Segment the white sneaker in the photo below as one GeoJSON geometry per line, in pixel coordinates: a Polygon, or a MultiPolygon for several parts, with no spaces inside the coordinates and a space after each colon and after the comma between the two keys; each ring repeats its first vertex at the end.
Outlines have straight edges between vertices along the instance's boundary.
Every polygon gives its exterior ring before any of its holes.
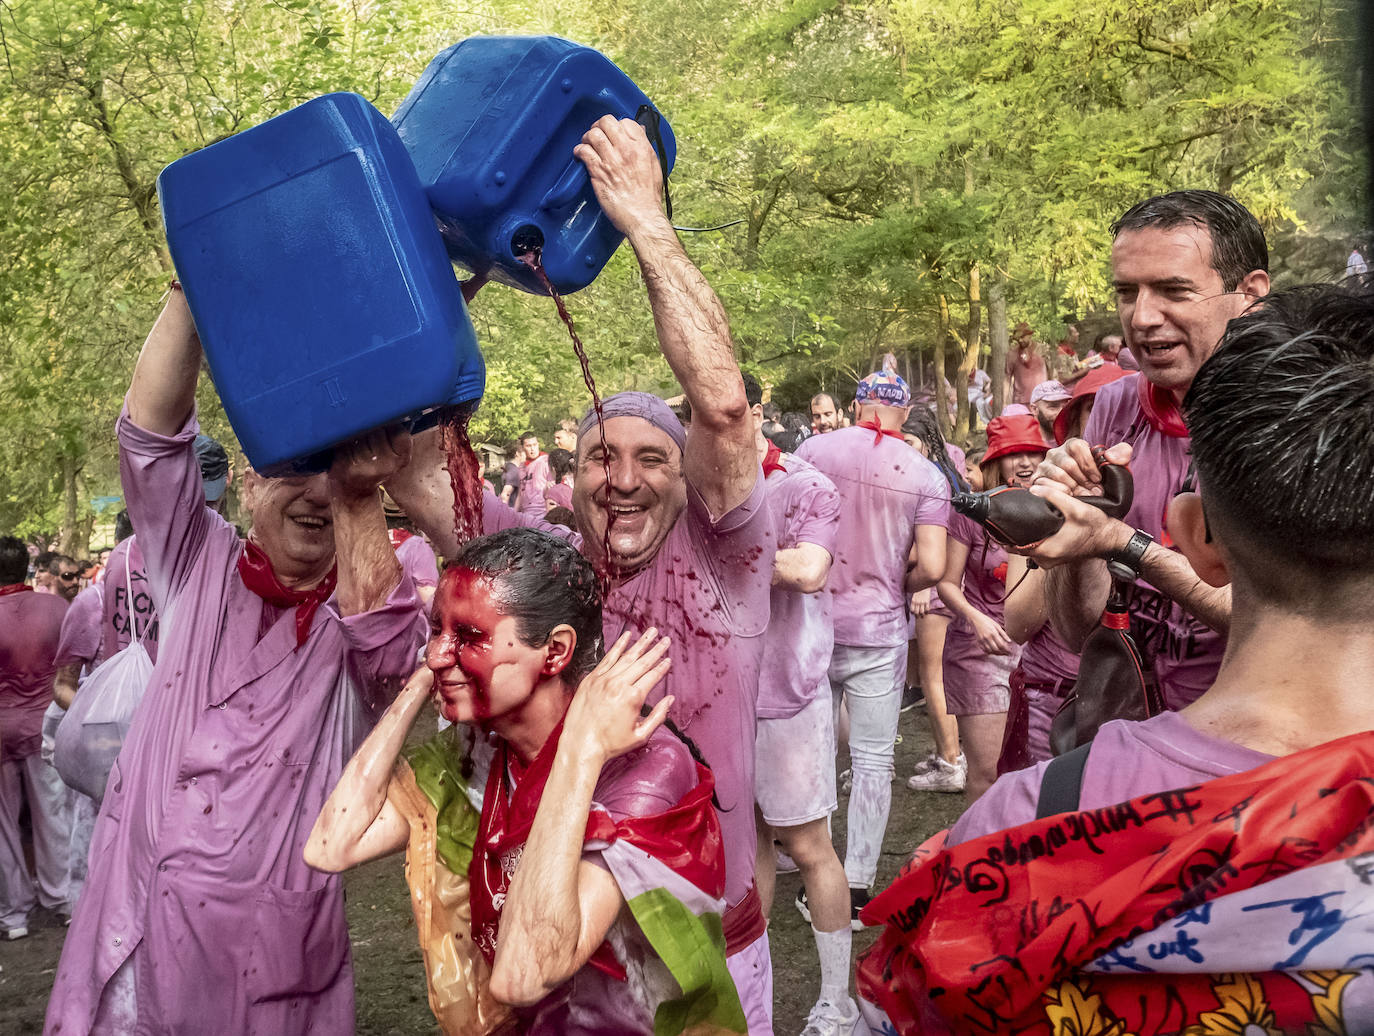
{"type": "Polygon", "coordinates": [[[928,769],[919,769],[907,781],[908,787],[916,791],[925,791],[955,793],[964,791],[967,780],[967,760],[962,752],[953,765],[936,755],[928,769]]]}
{"type": "Polygon", "coordinates": [[[29,931],[27,927],[22,925],[10,928],[5,933],[5,938],[10,941],[13,941],[27,937],[29,935],[29,931]]]}
{"type": "Polygon", "coordinates": [[[856,1004],[852,998],[846,997],[843,1004],[835,1004],[823,999],[818,1001],[811,1010],[801,1036],[853,1036],[860,1021],[859,1011],[856,1004]]]}
{"type": "Polygon", "coordinates": [[[938,752],[932,751],[928,756],[917,762],[913,768],[913,775],[927,772],[934,769],[936,760],[940,758],[938,752]]]}

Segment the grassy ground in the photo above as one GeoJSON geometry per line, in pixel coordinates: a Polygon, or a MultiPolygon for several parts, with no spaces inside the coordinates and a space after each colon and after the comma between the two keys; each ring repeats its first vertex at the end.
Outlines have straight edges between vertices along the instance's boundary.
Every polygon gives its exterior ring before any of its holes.
{"type": "MultiPolygon", "coordinates": [[[[347,906],[354,951],[357,991],[357,1030],[364,1036],[410,1036],[437,1032],[427,1005],[421,963],[399,857],[375,862],[351,873],[347,880],[347,906]]],[[[879,888],[886,885],[912,849],[929,835],[953,822],[962,808],[962,796],[910,792],[904,783],[915,762],[929,752],[931,744],[923,711],[916,710],[901,716],[902,743],[897,748],[897,777],[893,786],[893,807],[879,870],[879,888]]],[[[65,931],[52,916],[35,914],[28,939],[0,944],[0,1035],[38,1033],[65,931]]],[[[775,975],[775,1030],[781,1036],[799,1033],[818,992],[818,967],[809,926],[791,905],[800,885],[796,875],[779,875],[770,932],[775,975]]],[[[846,800],[842,794],[834,825],[835,844],[843,850],[846,800]]],[[[870,933],[855,934],[856,955],[873,940],[870,933]]],[[[839,766],[849,765],[842,753],[839,766]]]]}

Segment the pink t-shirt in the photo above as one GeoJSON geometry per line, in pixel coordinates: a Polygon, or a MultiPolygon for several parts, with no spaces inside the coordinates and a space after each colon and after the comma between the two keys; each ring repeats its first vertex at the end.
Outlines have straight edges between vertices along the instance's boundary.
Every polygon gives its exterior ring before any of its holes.
{"type": "Polygon", "coordinates": [[[965,516],[957,513],[951,515],[948,528],[950,538],[968,546],[969,552],[964,571],[962,588],[965,598],[976,610],[1000,624],[1004,621],[1007,555],[1005,549],[995,541],[986,536],[982,526],[965,516]]]}
{"type": "Polygon", "coordinates": [[[405,530],[391,530],[391,538],[398,561],[417,587],[436,587],[439,576],[435,554],[423,537],[413,534],[395,535],[405,530]]]}
{"type": "MultiPolygon", "coordinates": [[[[1090,443],[1108,446],[1125,441],[1133,446],[1131,469],[1134,481],[1134,501],[1123,521],[1152,535],[1158,543],[1169,545],[1164,535],[1165,510],[1173,497],[1182,491],[1189,474],[1189,439],[1167,436],[1155,430],[1146,420],[1138,400],[1137,380],[1144,375],[1134,373],[1100,388],[1083,437],[1090,443]]],[[[1143,581],[1139,581],[1131,604],[1132,631],[1145,659],[1153,662],[1154,671],[1169,708],[1177,709],[1197,699],[1214,681],[1225,650],[1225,638],[1190,616],[1182,608],[1143,581]]]]}
{"type": "Polygon", "coordinates": [[[92,669],[96,663],[104,660],[101,650],[102,621],[104,602],[104,583],[95,583],[80,592],[68,608],[62,624],[61,637],[55,662],[58,668],[74,664],[78,664],[92,669]]]}
{"type": "Polygon", "coordinates": [[[520,513],[541,518],[545,512],[545,490],[552,478],[547,454],[541,453],[536,458],[525,463],[520,469],[518,508],[520,513]]]}
{"type": "MultiPolygon", "coordinates": [[[[713,519],[695,487],[688,483],[686,507],[651,563],[607,593],[603,608],[603,632],[608,645],[627,630],[637,634],[652,626],[671,638],[672,669],[648,699],[652,704],[668,693],[676,698],[669,717],[696,743],[714,775],[726,856],[726,902],[738,904],[752,886],[757,847],[754,822],[754,762],[757,700],[764,635],[769,623],[772,561],[776,543],[760,465],[756,484],[747,498],[728,513],[713,519]]],[[[521,525],[537,528],[581,545],[580,534],[531,515],[518,514],[490,494],[483,495],[485,532],[521,525]]]]}
{"type": "Polygon", "coordinates": [[[546,503],[552,501],[554,505],[572,510],[572,486],[562,483],[552,483],[545,488],[544,495],[546,503]]]}
{"type": "MultiPolygon", "coordinates": [[[[1095,809],[1140,796],[1192,785],[1226,775],[1242,772],[1272,761],[1272,756],[1198,732],[1179,713],[1167,712],[1141,722],[1115,720],[1103,725],[1096,736],[1084,769],[1080,798],[1081,809],[1095,809]]],[[[949,844],[957,844],[1035,819],[1040,787],[1048,762],[1043,762],[1000,778],[987,793],[974,803],[951,829],[949,844]]]]}
{"type": "Polygon", "coordinates": [[[1026,680],[1056,683],[1065,680],[1072,681],[1076,680],[1080,663],[1080,655],[1072,651],[1054,630],[1052,623],[1047,621],[1022,647],[1020,665],[1026,680]]]}
{"type": "MultiPolygon", "coordinates": [[[[829,694],[825,678],[834,646],[829,597],[823,592],[808,594],[773,587],[771,593],[771,616],[765,640],[757,710],[759,718],[786,718],[797,714],[813,700],[819,688],[829,694]]],[[[805,543],[819,545],[832,555],[840,517],[840,500],[832,482],[804,460],[785,453],[780,459],[786,470],[770,472],[765,483],[779,551],[805,543]]]]}
{"type": "Polygon", "coordinates": [[[99,665],[130,644],[135,630],[139,633],[152,661],[156,663],[158,655],[159,619],[150,584],[146,576],[144,561],[135,535],[118,543],[107,559],[106,577],[100,588],[102,592],[100,612],[92,629],[84,613],[73,614],[79,601],[89,590],[78,597],[63,626],[63,639],[58,655],[58,665],[76,664],[99,665]]]}
{"type": "Polygon", "coordinates": [[[804,440],[796,454],[816,467],[833,482],[843,502],[832,567],[825,592],[831,597],[835,643],[846,646],[889,647],[907,642],[904,583],[907,562],[918,525],[946,527],[949,521],[950,487],[936,466],[901,440],[884,435],[875,442],[875,431],[854,426],[804,440]]]}
{"type": "Polygon", "coordinates": [[[1008,357],[1008,372],[1011,376],[1012,384],[1012,403],[1029,405],[1031,394],[1037,385],[1049,379],[1050,375],[1044,359],[1038,351],[1028,351],[1028,356],[1024,359],[1020,350],[1010,350],[1008,357]]]}
{"type": "Polygon", "coordinates": [[[69,603],[59,595],[25,590],[0,596],[0,759],[22,759],[39,752],[44,711],[52,701],[52,689],[56,656],[63,619],[69,603]]]}

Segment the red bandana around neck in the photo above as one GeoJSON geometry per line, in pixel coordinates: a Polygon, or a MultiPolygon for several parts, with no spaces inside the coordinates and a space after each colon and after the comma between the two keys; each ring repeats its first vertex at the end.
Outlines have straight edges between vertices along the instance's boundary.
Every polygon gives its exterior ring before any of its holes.
{"type": "Polygon", "coordinates": [[[413,536],[413,534],[403,529],[396,528],[388,530],[388,537],[393,550],[399,549],[404,542],[413,536]]]}
{"type": "Polygon", "coordinates": [[[250,539],[245,541],[244,550],[238,561],[238,571],[246,587],[269,604],[279,608],[296,607],[297,648],[303,645],[308,636],[315,611],[332,595],[337,584],[337,563],[320,582],[311,590],[295,591],[284,586],[277,577],[266,554],[256,543],[250,539]]]}
{"type": "Polygon", "coordinates": [[[875,431],[874,445],[880,442],[884,436],[894,438],[900,441],[905,442],[901,432],[884,429],[875,417],[866,421],[861,421],[856,424],[857,427],[875,431]]]}
{"type": "Polygon", "coordinates": [[[762,462],[763,471],[766,479],[773,471],[781,471],[786,473],[786,469],[781,462],[781,451],[778,446],[770,442],[762,462]]]}
{"type": "Polygon", "coordinates": [[[22,592],[27,591],[32,592],[34,588],[24,583],[19,583],[0,586],[0,597],[22,592]]]}
{"type": "Polygon", "coordinates": [[[1187,438],[1189,434],[1178,406],[1171,393],[1150,383],[1142,374],[1137,379],[1137,393],[1142,412],[1152,428],[1164,435],[1174,438],[1187,438]]]}

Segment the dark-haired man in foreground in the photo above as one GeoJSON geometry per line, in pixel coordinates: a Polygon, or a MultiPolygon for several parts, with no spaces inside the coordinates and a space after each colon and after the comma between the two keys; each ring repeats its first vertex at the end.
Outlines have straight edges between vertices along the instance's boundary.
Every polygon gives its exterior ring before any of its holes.
{"type": "MultiPolygon", "coordinates": [[[[1365,1032],[1374,1016],[1374,829],[1370,825],[1374,764],[1374,630],[1367,621],[1374,583],[1374,291],[1326,284],[1279,293],[1231,324],[1222,345],[1198,372],[1184,403],[1201,492],[1181,494],[1170,506],[1169,525],[1192,566],[1211,587],[1231,587],[1231,635],[1216,681],[1194,704],[1140,723],[1108,722],[1090,745],[1080,781],[1047,782],[1070,790],[1057,817],[1042,798],[1049,762],[1006,776],[961,818],[934,859],[909,869],[870,909],[890,926],[876,951],[861,965],[861,990],[882,1004],[899,1028],[963,1032],[988,1022],[997,1033],[1045,1032],[1047,1020],[1074,1008],[1083,1031],[1147,1033],[1192,1031],[1365,1032]]],[[[1132,530],[1048,485],[1035,489],[1063,510],[1069,522],[1045,547],[1051,558],[1067,550],[1102,558],[1119,549],[1132,530]]]]}
{"type": "MultiPolygon", "coordinates": [[[[1132,603],[1132,632],[1170,708],[1180,708],[1197,698],[1214,680],[1224,649],[1229,613],[1229,591],[1209,588],[1172,548],[1177,538],[1166,520],[1166,509],[1175,494],[1194,487],[1187,425],[1178,407],[1201,365],[1214,352],[1228,322],[1269,291],[1267,245],[1257,220],[1234,199],[1209,191],[1189,190],[1149,198],[1132,207],[1113,226],[1112,267],[1122,331],[1141,370],[1100,390],[1083,436],[1050,451],[1037,475],[1077,494],[1100,492],[1100,475],[1090,452],[1093,445],[1109,446],[1108,459],[1130,464],[1135,483],[1134,502],[1124,521],[1137,532],[1117,557],[1140,575],[1132,603]]],[[[1078,646],[1096,624],[1107,598],[1109,578],[1103,561],[1091,557],[1059,555],[1074,562],[1048,573],[1052,620],[1067,643],[1078,646]]]]}

